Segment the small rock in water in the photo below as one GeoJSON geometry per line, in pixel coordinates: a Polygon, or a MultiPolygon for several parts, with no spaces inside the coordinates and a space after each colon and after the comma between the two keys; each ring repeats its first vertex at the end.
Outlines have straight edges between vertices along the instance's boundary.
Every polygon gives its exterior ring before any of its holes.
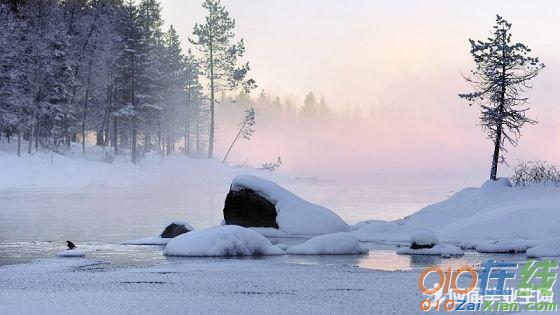
{"type": "Polygon", "coordinates": [[[162,238],[173,238],[177,236],[191,231],[192,230],[188,228],[186,224],[178,222],[173,222],[164,229],[160,236],[162,238]]]}
{"type": "Polygon", "coordinates": [[[431,231],[426,230],[424,231],[419,231],[413,234],[411,238],[411,242],[410,249],[425,249],[432,248],[440,242],[437,238],[431,231]]]}
{"type": "Polygon", "coordinates": [[[75,244],[74,243],[70,241],[66,241],[67,243],[68,249],[71,250],[76,248],[75,244]]]}

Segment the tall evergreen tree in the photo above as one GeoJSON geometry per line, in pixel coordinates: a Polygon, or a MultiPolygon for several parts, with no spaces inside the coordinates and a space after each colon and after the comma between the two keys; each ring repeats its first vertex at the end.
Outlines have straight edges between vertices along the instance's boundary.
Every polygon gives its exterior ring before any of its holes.
{"type": "Polygon", "coordinates": [[[528,100],[523,94],[530,88],[529,81],[538,75],[544,64],[540,62],[538,58],[529,56],[531,50],[525,45],[521,43],[512,43],[510,30],[512,26],[509,22],[498,15],[491,36],[485,41],[470,40],[471,48],[471,54],[476,64],[476,69],[471,71],[471,76],[465,79],[474,87],[474,92],[459,94],[461,98],[466,99],[470,105],[479,104],[481,108],[480,122],[483,128],[494,144],[490,175],[491,180],[496,180],[498,164],[501,158],[500,151],[505,151],[505,141],[516,147],[521,134],[520,131],[525,123],[533,124],[537,122],[526,116],[528,100]]]}
{"type": "Polygon", "coordinates": [[[247,74],[250,69],[248,63],[237,67],[237,61],[245,54],[245,47],[243,41],[234,42],[235,32],[235,20],[231,18],[228,12],[219,0],[205,0],[202,7],[207,10],[207,15],[203,24],[196,24],[193,31],[194,38],[190,39],[191,43],[195,45],[202,55],[201,59],[203,75],[209,80],[210,100],[210,116],[208,158],[212,158],[215,134],[215,114],[216,94],[221,91],[230,90],[240,85],[247,91],[255,87],[255,82],[251,79],[247,79],[247,74]]]}

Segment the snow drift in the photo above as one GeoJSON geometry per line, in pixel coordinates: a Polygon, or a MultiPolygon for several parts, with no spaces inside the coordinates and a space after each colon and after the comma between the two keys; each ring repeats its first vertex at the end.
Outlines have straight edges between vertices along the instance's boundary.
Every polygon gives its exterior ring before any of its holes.
{"type": "Polygon", "coordinates": [[[339,232],[347,232],[351,230],[350,226],[332,211],[322,206],[308,202],[295,195],[277,184],[267,180],[251,175],[238,175],[233,180],[231,186],[231,190],[251,189],[274,204],[276,211],[276,221],[280,230],[289,234],[310,235],[317,235],[334,233],[339,232]]]}
{"type": "Polygon", "coordinates": [[[312,238],[304,243],[287,248],[287,254],[319,255],[332,255],[355,254],[361,254],[366,253],[369,251],[361,245],[356,237],[349,233],[340,232],[338,233],[322,235],[312,238]]]}
{"type": "Polygon", "coordinates": [[[374,222],[370,224],[362,224],[354,233],[361,241],[379,241],[388,240],[398,242],[407,242],[413,233],[423,229],[431,229],[440,240],[449,243],[479,243],[484,241],[507,240],[516,240],[521,241],[546,239],[560,236],[560,188],[552,185],[537,185],[525,187],[512,187],[508,179],[500,179],[496,181],[488,181],[479,188],[467,188],[460,191],[447,200],[428,206],[402,220],[391,222],[374,222]]]}
{"type": "Polygon", "coordinates": [[[255,231],[235,225],[225,225],[201,230],[197,230],[177,236],[169,241],[163,253],[169,256],[243,256],[266,255],[281,255],[285,253],[279,248],[271,244],[270,241],[255,231]]]}

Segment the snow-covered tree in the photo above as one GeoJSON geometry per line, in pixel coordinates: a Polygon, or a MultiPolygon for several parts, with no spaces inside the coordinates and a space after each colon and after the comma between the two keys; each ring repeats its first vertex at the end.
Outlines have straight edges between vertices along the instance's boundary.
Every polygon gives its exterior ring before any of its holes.
{"type": "Polygon", "coordinates": [[[538,58],[528,55],[531,51],[525,44],[512,42],[510,30],[512,25],[502,17],[497,16],[495,25],[492,32],[492,36],[483,41],[470,40],[471,51],[476,67],[466,79],[474,88],[473,92],[458,95],[462,98],[468,100],[470,105],[475,104],[480,105],[481,111],[480,121],[483,128],[494,144],[490,176],[491,179],[496,180],[498,164],[502,158],[499,151],[506,151],[505,144],[507,142],[514,146],[518,144],[521,128],[527,123],[535,125],[536,121],[526,117],[528,98],[522,94],[530,88],[529,81],[537,76],[540,70],[544,68],[544,64],[540,62],[538,58]]]}
{"type": "Polygon", "coordinates": [[[225,7],[221,4],[220,0],[205,0],[202,7],[207,10],[207,15],[203,24],[196,24],[193,31],[194,38],[189,39],[196,47],[202,55],[201,58],[202,72],[209,82],[210,102],[210,118],[208,152],[208,158],[213,158],[213,151],[215,127],[215,114],[216,94],[222,91],[232,89],[240,86],[247,92],[256,86],[253,79],[247,79],[247,74],[250,69],[248,63],[238,66],[238,59],[242,57],[245,52],[245,48],[243,40],[234,43],[235,32],[235,20],[231,18],[225,7]]]}

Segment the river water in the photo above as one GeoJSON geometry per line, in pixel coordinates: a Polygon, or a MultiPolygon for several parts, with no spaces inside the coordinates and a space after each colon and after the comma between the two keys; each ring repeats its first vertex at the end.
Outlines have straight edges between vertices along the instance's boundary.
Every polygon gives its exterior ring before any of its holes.
{"type": "MultiPolygon", "coordinates": [[[[182,187],[169,186],[143,187],[115,187],[63,189],[26,189],[0,190],[0,265],[29,262],[36,259],[51,258],[59,251],[65,250],[65,240],[71,240],[87,252],[89,258],[105,261],[111,266],[145,265],[170,260],[161,254],[162,246],[125,246],[120,244],[124,241],[158,234],[167,223],[174,220],[186,220],[198,229],[219,225],[222,219],[223,202],[229,188],[227,184],[209,185],[182,187]]],[[[369,184],[343,184],[331,182],[295,181],[284,185],[288,189],[307,200],[326,206],[337,213],[350,224],[369,219],[392,220],[401,218],[427,205],[447,197],[450,192],[440,187],[391,187],[369,184]]],[[[342,264],[374,269],[394,270],[399,269],[405,270],[419,268],[433,264],[476,264],[491,256],[468,252],[463,258],[449,259],[395,255],[394,246],[366,243],[371,251],[368,255],[346,256],[290,256],[261,258],[290,263],[313,264],[342,264]]],[[[304,240],[272,240],[272,242],[296,243],[304,240]]]]}

